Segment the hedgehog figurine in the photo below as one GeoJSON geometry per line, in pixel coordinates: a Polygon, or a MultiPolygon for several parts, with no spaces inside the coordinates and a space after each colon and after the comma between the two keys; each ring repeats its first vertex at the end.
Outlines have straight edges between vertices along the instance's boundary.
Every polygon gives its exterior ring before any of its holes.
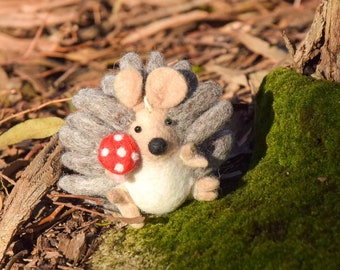
{"type": "MultiPolygon", "coordinates": [[[[190,197],[202,201],[211,201],[218,197],[219,181],[214,172],[227,157],[231,150],[233,138],[231,131],[225,128],[225,124],[230,120],[233,109],[231,103],[226,100],[219,100],[224,91],[214,82],[199,82],[188,61],[181,60],[169,68],[160,52],[152,52],[146,65],[136,53],[131,52],[124,55],[120,61],[120,71],[116,74],[107,74],[102,80],[100,89],[82,89],[71,100],[78,111],[66,117],[66,125],[59,130],[59,138],[66,149],[61,158],[63,164],[76,173],[62,176],[59,181],[59,187],[72,194],[103,197],[107,202],[108,209],[117,209],[124,218],[142,217],[141,213],[161,215],[173,211],[190,197]]],[[[138,228],[144,226],[144,221],[131,226],[138,228]]]]}

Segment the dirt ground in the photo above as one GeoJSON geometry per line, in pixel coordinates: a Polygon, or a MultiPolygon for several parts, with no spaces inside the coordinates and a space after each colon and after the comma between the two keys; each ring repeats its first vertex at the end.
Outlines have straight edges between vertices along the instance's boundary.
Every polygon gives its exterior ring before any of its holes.
{"type": "MultiPolygon", "coordinates": [[[[98,87],[102,76],[111,69],[116,69],[120,57],[126,52],[136,51],[146,60],[150,51],[157,50],[163,53],[169,63],[184,59],[189,60],[201,81],[216,80],[225,90],[224,98],[233,102],[235,113],[232,124],[236,139],[236,147],[231,158],[221,167],[223,194],[233,188],[223,182],[229,179],[240,178],[246,170],[252,148],[252,121],[254,110],[253,98],[264,76],[275,67],[289,65],[291,58],[285,46],[284,35],[295,45],[299,44],[310,27],[318,0],[303,1],[265,0],[195,0],[191,1],[179,0],[158,1],[152,0],[44,0],[40,1],[2,0],[0,7],[0,134],[17,124],[29,119],[36,119],[50,116],[65,117],[74,109],[69,99],[82,87],[98,87]]],[[[62,197],[63,192],[54,183],[31,212],[20,223],[8,242],[2,244],[7,245],[1,266],[5,269],[55,269],[88,269],[87,262],[100,243],[100,234],[107,229],[122,230],[126,224],[121,220],[111,221],[103,212],[100,206],[96,207],[86,204],[82,198],[62,197]]],[[[5,213],[7,199],[26,168],[48,142],[48,139],[28,140],[0,148],[0,222],[5,213]]]]}

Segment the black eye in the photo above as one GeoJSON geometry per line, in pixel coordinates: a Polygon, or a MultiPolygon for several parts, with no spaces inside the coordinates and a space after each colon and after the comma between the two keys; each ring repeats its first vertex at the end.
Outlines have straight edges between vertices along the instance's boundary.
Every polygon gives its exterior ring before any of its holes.
{"type": "Polygon", "coordinates": [[[164,122],[165,124],[165,125],[169,126],[173,124],[173,123],[172,119],[168,118],[167,119],[166,118],[164,122]]]}
{"type": "Polygon", "coordinates": [[[134,130],[136,133],[140,133],[142,130],[141,126],[136,126],[134,129],[134,130]]]}

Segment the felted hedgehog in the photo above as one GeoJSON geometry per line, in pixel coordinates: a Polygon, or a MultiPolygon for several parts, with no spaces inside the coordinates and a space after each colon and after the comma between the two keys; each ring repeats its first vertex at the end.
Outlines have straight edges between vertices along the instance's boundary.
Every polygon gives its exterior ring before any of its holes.
{"type": "MultiPolygon", "coordinates": [[[[233,112],[231,102],[219,99],[224,91],[214,82],[199,83],[188,62],[183,60],[169,68],[162,55],[158,52],[152,52],[146,65],[136,53],[126,53],[120,61],[120,73],[104,75],[100,89],[82,89],[71,99],[78,111],[68,116],[65,125],[59,132],[59,137],[66,150],[62,156],[62,163],[76,173],[62,176],[58,185],[67,192],[80,195],[97,196],[107,199],[110,206],[117,208],[123,217],[141,217],[141,212],[159,215],[171,212],[177,208],[190,197],[203,201],[211,201],[218,197],[219,180],[212,174],[226,158],[232,148],[232,132],[224,128],[225,123],[230,119],[233,112]]],[[[133,227],[142,227],[145,223],[136,223],[133,227]]]]}

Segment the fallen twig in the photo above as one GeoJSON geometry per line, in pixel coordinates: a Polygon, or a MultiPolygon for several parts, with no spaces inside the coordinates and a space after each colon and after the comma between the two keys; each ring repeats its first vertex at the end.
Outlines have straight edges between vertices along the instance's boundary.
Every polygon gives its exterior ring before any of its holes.
{"type": "Polygon", "coordinates": [[[60,99],[49,101],[38,106],[34,108],[28,109],[12,115],[0,121],[0,125],[1,125],[6,122],[12,119],[17,117],[22,116],[28,113],[39,110],[49,105],[59,103],[66,102],[71,100],[71,98],[63,98],[61,99],[60,99]]]}
{"type": "Polygon", "coordinates": [[[107,214],[100,213],[96,211],[92,210],[82,207],[74,205],[70,203],[56,202],[52,202],[56,205],[61,205],[78,210],[79,210],[93,214],[109,219],[113,221],[121,221],[130,224],[136,223],[140,223],[144,221],[145,217],[141,216],[140,217],[128,218],[114,216],[107,214]]]}
{"type": "Polygon", "coordinates": [[[100,198],[87,196],[83,195],[65,194],[48,194],[47,197],[50,198],[55,198],[53,197],[60,198],[72,198],[85,200],[89,200],[94,202],[98,205],[103,205],[103,199],[100,198]]]}
{"type": "Polygon", "coordinates": [[[7,176],[5,175],[1,172],[0,173],[0,177],[1,177],[10,183],[10,184],[15,185],[16,183],[16,182],[7,176]]]}
{"type": "Polygon", "coordinates": [[[34,37],[27,50],[23,56],[24,59],[27,59],[31,54],[38,42],[43,32],[44,27],[49,14],[49,12],[45,14],[45,19],[44,17],[43,21],[39,27],[34,37]]]}
{"type": "Polygon", "coordinates": [[[59,206],[48,216],[40,220],[37,224],[38,225],[42,225],[51,221],[55,219],[55,218],[60,212],[64,207],[65,206],[61,205],[59,206]]]}
{"type": "Polygon", "coordinates": [[[7,264],[5,268],[4,269],[4,270],[8,270],[12,269],[13,264],[17,261],[23,257],[28,254],[28,250],[23,250],[19,252],[14,255],[7,264]]]}

